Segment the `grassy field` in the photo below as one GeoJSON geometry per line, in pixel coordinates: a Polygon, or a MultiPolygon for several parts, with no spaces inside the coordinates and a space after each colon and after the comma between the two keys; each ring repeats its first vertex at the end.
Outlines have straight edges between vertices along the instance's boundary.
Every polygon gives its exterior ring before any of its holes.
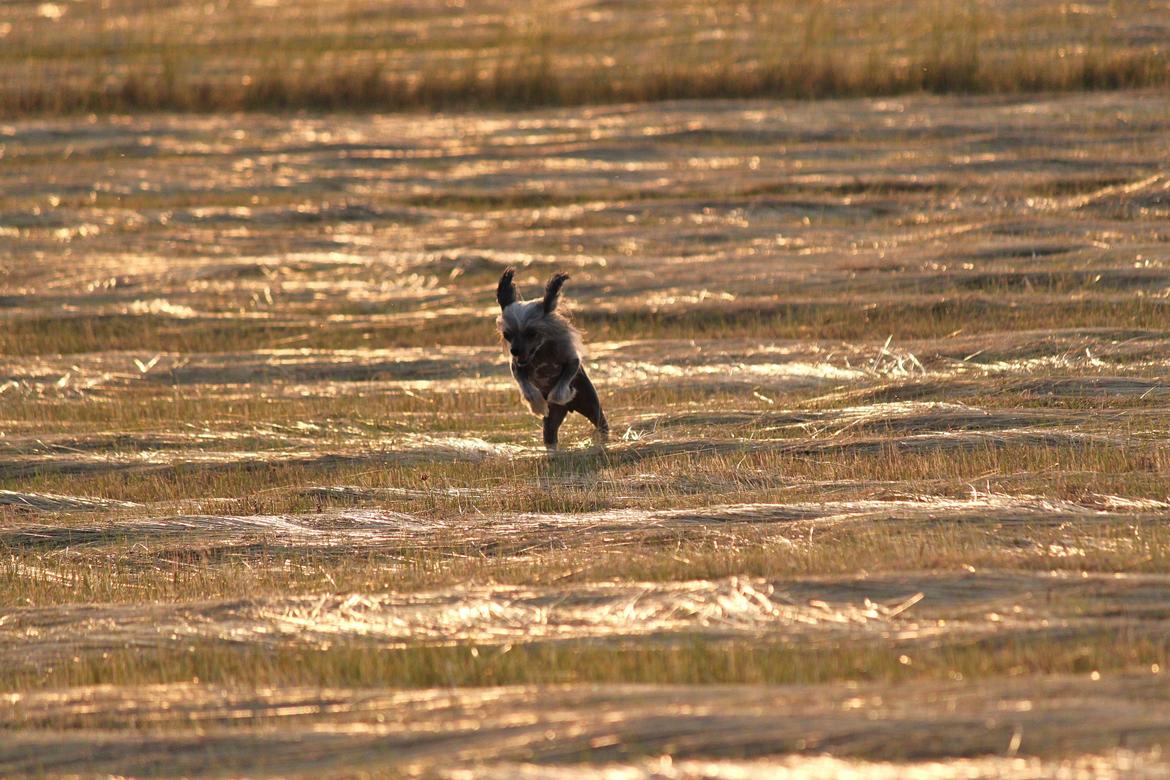
{"type": "Polygon", "coordinates": [[[986,0],[979,2],[856,0],[847,4],[816,0],[697,3],[690,0],[660,0],[634,4],[476,0],[441,3],[411,1],[219,0],[202,4],[153,0],[83,0],[79,2],[12,2],[0,7],[0,114],[143,110],[404,109],[569,105],[688,98],[803,97],[898,94],[923,90],[941,93],[990,93],[1162,86],[1170,83],[1170,9],[1161,0],[1091,0],[1081,3],[986,0]]]}
{"type": "Polygon", "coordinates": [[[1157,92],[1036,98],[912,98],[809,103],[720,101],[431,117],[143,116],[125,119],[28,119],[8,127],[0,160],[3,351],[0,391],[0,687],[0,773],[406,773],[576,777],[603,768],[630,776],[725,777],[748,771],[811,777],[857,770],[886,776],[1035,776],[1166,771],[1159,752],[1170,739],[1170,707],[1160,682],[1168,657],[1167,331],[1170,101],[1157,92]],[[591,343],[590,365],[615,427],[607,449],[592,449],[584,422],[569,421],[563,452],[547,457],[509,379],[493,327],[493,282],[512,263],[530,294],[554,267],[572,271],[568,298],[591,343]]]}
{"type": "MultiPolygon", "coordinates": [[[[381,79],[524,60],[506,46],[552,52],[545,74],[591,80],[602,67],[643,74],[636,21],[601,3],[571,7],[583,35],[560,40],[536,8],[508,24],[501,5],[463,11],[285,3],[288,25],[256,26],[267,5],[225,4],[179,46],[192,6],[9,4],[0,9],[0,65],[6,110],[44,109],[0,125],[0,774],[711,778],[1168,776],[1170,632],[1170,326],[1170,94],[1153,90],[823,100],[730,99],[436,114],[139,113],[132,116],[56,115],[95,107],[257,108],[246,91],[190,90],[207,78],[233,84],[298,52],[321,77],[377,62],[381,79]],[[596,449],[581,418],[566,423],[560,452],[547,455],[510,379],[494,327],[494,282],[509,264],[530,296],[553,270],[569,270],[568,307],[588,333],[589,367],[614,429],[608,447],[596,449]],[[154,69],[163,46],[172,98],[129,100],[124,83],[154,69]],[[403,59],[383,62],[375,43],[398,31],[403,59]],[[100,90],[70,79],[117,63],[100,90]]],[[[650,34],[677,47],[679,72],[698,73],[708,44],[750,64],[778,34],[809,41],[808,56],[883,78],[929,54],[932,28],[977,39],[978,92],[1074,85],[1011,79],[1009,51],[1034,52],[1037,73],[1054,73],[1059,57],[1146,57],[1170,16],[1154,4],[866,6],[848,19],[821,4],[746,4],[705,24],[679,13],[650,34]]],[[[559,93],[517,102],[586,104],[612,95],[559,93]]],[[[514,100],[475,91],[434,100],[502,106],[514,100]]],[[[895,92],[936,84],[873,82],[855,91],[895,92]]]]}

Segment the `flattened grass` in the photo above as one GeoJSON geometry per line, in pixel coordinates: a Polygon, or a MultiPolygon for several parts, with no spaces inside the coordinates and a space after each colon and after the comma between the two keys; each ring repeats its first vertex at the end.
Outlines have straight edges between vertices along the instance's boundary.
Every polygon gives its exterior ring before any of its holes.
{"type": "MultiPolygon", "coordinates": [[[[1095,483],[1137,498],[1165,499],[1166,489],[1158,480],[1170,469],[1170,447],[1158,442],[1117,442],[1021,436],[1011,434],[943,433],[914,437],[768,440],[711,442],[699,437],[688,443],[626,445],[599,456],[582,451],[562,455],[565,465],[546,467],[536,455],[522,459],[473,457],[423,461],[413,449],[400,456],[389,443],[385,453],[325,452],[307,457],[278,451],[263,459],[233,459],[207,463],[175,454],[175,462],[144,465],[65,460],[40,466],[9,464],[0,485],[8,489],[100,496],[120,501],[165,502],[191,497],[251,498],[256,511],[286,511],[314,507],[307,499],[291,494],[308,485],[356,485],[363,488],[419,489],[428,486],[478,486],[486,491],[476,506],[491,511],[577,511],[582,507],[607,508],[611,503],[631,502],[636,506],[698,506],[724,494],[760,500],[804,494],[799,486],[806,481],[812,490],[839,481],[861,485],[887,483],[946,485],[960,491],[1011,481],[1017,491],[1033,484],[1055,498],[1077,498],[1095,483]],[[658,477],[637,495],[624,489],[624,481],[649,470],[658,477]],[[683,490],[693,477],[705,489],[683,490]]],[[[464,499],[446,499],[438,489],[427,508],[459,507],[464,499]]]]}
{"type": "MultiPolygon", "coordinates": [[[[482,201],[435,189],[428,219],[354,226],[349,212],[321,210],[321,219],[305,227],[294,208],[241,215],[224,231],[216,223],[152,222],[143,230],[56,237],[52,225],[110,219],[123,208],[179,207],[192,169],[220,139],[218,119],[188,137],[187,119],[60,123],[64,137],[112,139],[112,149],[157,136],[184,153],[159,156],[150,194],[119,202],[64,195],[45,224],[2,235],[14,257],[45,253],[4,268],[0,353],[13,379],[0,384],[0,601],[15,615],[0,686],[22,690],[97,683],[221,682],[238,689],[270,684],[381,687],[583,682],[812,683],[1139,673],[1165,664],[1163,576],[1170,573],[1166,526],[1165,279],[1160,267],[1162,180],[1148,162],[1161,134],[1150,94],[971,105],[933,99],[833,106],[840,115],[862,110],[897,138],[821,142],[823,106],[770,106],[780,124],[789,120],[802,152],[771,155],[784,165],[808,165],[808,186],[842,199],[822,224],[805,222],[801,208],[759,209],[735,227],[685,221],[706,209],[706,195],[726,190],[750,206],[752,148],[734,147],[724,131],[678,133],[651,153],[646,140],[676,113],[691,124],[711,119],[700,105],[606,113],[630,123],[621,137],[585,138],[593,118],[555,113],[471,120],[487,154],[455,148],[453,163],[486,182],[482,201]],[[776,582],[799,620],[815,607],[812,594],[860,612],[903,584],[930,593],[905,622],[861,624],[855,642],[835,630],[788,631],[785,613],[753,612],[759,641],[700,641],[684,598],[676,637],[389,650],[355,640],[364,628],[312,649],[260,633],[272,624],[263,609],[451,589],[456,611],[460,584],[540,586],[541,598],[617,585],[637,598],[674,590],[649,584],[762,576],[776,582]],[[492,352],[491,285],[501,264],[569,265],[577,274],[578,316],[594,343],[607,340],[597,374],[615,437],[605,453],[585,449],[588,429],[579,419],[565,430],[566,451],[547,457],[538,447],[538,423],[519,404],[492,352]],[[573,166],[608,177],[611,163],[646,164],[679,199],[642,223],[615,186],[596,218],[621,229],[592,231],[577,223],[555,235],[491,182],[537,193],[547,170],[525,166],[551,148],[573,144],[573,166]],[[264,650],[225,633],[221,641],[160,639],[153,623],[111,637],[61,629],[105,616],[237,614],[264,650]],[[1118,207],[1014,212],[1028,194],[1093,191],[1093,181],[1119,185],[1118,207]],[[969,142],[950,122],[961,113],[988,155],[937,179],[938,163],[969,142]],[[418,352],[297,353],[297,348],[476,345],[417,360],[418,352]],[[939,224],[916,228],[922,201],[960,193],[939,224]],[[203,314],[189,318],[131,314],[158,298],[203,314]],[[920,619],[964,625],[928,638],[895,635],[920,619]],[[1044,136],[1049,115],[1070,149],[1059,156],[1023,136],[1044,136]],[[934,127],[908,144],[893,110],[934,127]],[[55,500],[22,492],[139,501],[93,510],[100,502],[55,500]],[[687,168],[692,145],[699,160],[725,155],[736,168],[687,168]],[[887,196],[882,209],[852,208],[854,194],[887,196]],[[1088,137],[1067,129],[1070,116],[1093,115],[1088,137]],[[890,159],[906,163],[883,184],[890,159]]],[[[404,126],[383,118],[240,121],[247,138],[225,146],[222,170],[254,172],[259,187],[334,164],[338,137],[404,126]],[[288,168],[258,164],[258,147],[289,157],[288,168]]],[[[19,125],[17,145],[35,151],[40,167],[25,174],[16,156],[7,167],[43,186],[29,189],[26,203],[38,208],[61,192],[85,193],[91,169],[42,164],[54,149],[42,119],[19,125]]],[[[134,181],[146,155],[121,160],[98,142],[100,165],[134,181]]],[[[380,180],[387,171],[350,158],[355,183],[380,180]]],[[[462,143],[458,122],[434,124],[437,145],[462,143]]],[[[445,177],[449,168],[403,166],[406,178],[445,177]]],[[[239,205],[239,189],[225,188],[222,205],[239,205]]],[[[198,637],[217,636],[219,623],[197,625],[198,637]]],[[[756,195],[786,180],[772,171],[756,195]]]]}
{"type": "MultiPolygon", "coordinates": [[[[1170,300],[1127,294],[1082,296],[1068,295],[1045,301],[1023,295],[939,295],[915,300],[880,300],[866,303],[860,300],[748,301],[732,305],[677,307],[653,311],[642,308],[605,311],[578,308],[573,319],[596,339],[615,341],[660,338],[743,338],[845,340],[872,339],[875,333],[901,341],[942,337],[961,329],[967,335],[1008,331],[1103,327],[1160,329],[1170,317],[1170,300]]],[[[351,349],[391,344],[397,347],[454,346],[483,346],[499,339],[489,317],[441,316],[393,325],[371,318],[307,326],[303,323],[259,320],[181,320],[157,315],[91,315],[72,317],[40,317],[9,320],[0,335],[0,355],[70,354],[114,350],[147,350],[177,352],[231,352],[285,347],[351,349]]]]}
{"type": "Polygon", "coordinates": [[[33,527],[0,535],[0,549],[7,558],[0,566],[0,596],[13,605],[143,604],[237,598],[242,594],[309,595],[323,591],[342,593],[420,592],[462,585],[550,586],[607,581],[672,582],[745,576],[773,579],[891,574],[918,571],[1060,571],[1170,573],[1167,531],[1152,516],[1083,520],[1076,528],[1035,518],[983,520],[972,514],[948,524],[941,513],[934,519],[874,516],[851,522],[792,521],[758,525],[728,523],[717,529],[699,527],[599,533],[586,529],[553,534],[495,532],[485,524],[480,541],[445,540],[438,533],[413,545],[395,541],[363,548],[281,540],[279,533],[192,533],[186,541],[135,534],[131,528],[67,532],[69,520],[51,530],[33,527]]]}

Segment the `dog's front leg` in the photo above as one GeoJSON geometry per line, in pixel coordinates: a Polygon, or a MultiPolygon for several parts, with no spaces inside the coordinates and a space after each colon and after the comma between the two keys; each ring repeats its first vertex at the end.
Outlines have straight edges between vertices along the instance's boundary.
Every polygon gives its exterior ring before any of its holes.
{"type": "Polygon", "coordinates": [[[530,407],[532,413],[539,417],[545,417],[548,413],[548,407],[547,403],[537,387],[531,383],[526,369],[519,366],[513,361],[511,365],[511,372],[519,387],[523,397],[530,407]]]}
{"type": "Polygon", "coordinates": [[[580,358],[574,357],[565,364],[548,398],[549,402],[564,406],[569,404],[576,395],[576,391],[571,385],[580,368],[580,358]]]}

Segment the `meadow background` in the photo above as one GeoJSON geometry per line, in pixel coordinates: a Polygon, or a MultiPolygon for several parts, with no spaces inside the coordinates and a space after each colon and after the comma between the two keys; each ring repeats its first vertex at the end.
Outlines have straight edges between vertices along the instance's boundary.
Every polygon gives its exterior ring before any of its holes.
{"type": "Polygon", "coordinates": [[[121,3],[115,1],[0,5],[0,774],[737,777],[1164,776],[1170,739],[1167,365],[1170,116],[1165,3],[407,3],[121,3]],[[614,429],[608,448],[594,449],[584,420],[567,422],[559,454],[547,455],[510,379],[495,329],[494,283],[509,264],[530,296],[554,270],[569,270],[568,307],[587,334],[589,365],[614,429]]]}
{"type": "Polygon", "coordinates": [[[0,25],[0,109],[3,113],[160,110],[215,111],[249,109],[365,110],[511,108],[693,98],[806,98],[886,95],[922,91],[942,93],[1002,93],[1165,86],[1170,78],[1170,55],[1166,50],[1170,9],[1156,0],[1116,0],[1074,3],[1002,1],[970,2],[856,0],[848,3],[811,0],[698,3],[661,0],[646,3],[461,0],[448,2],[271,0],[187,2],[151,0],[103,0],[99,2],[20,2],[7,4],[0,25]]]}

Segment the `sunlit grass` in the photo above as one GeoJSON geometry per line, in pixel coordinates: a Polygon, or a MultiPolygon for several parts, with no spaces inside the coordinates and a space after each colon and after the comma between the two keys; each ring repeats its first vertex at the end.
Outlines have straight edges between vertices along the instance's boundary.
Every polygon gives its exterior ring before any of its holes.
{"type": "Polygon", "coordinates": [[[9,86],[0,92],[3,113],[164,110],[380,110],[506,107],[726,97],[831,97],[915,92],[960,93],[1100,89],[1165,85],[1170,78],[1168,54],[1135,38],[1131,25],[1165,11],[1151,3],[1126,3],[1097,7],[1051,3],[990,6],[917,2],[902,7],[876,2],[854,3],[847,15],[824,1],[803,2],[700,5],[667,1],[590,15],[583,9],[553,19],[549,10],[533,5],[476,4],[475,14],[452,6],[421,15],[404,7],[362,4],[316,9],[289,1],[270,11],[283,19],[276,27],[258,21],[251,6],[233,6],[211,13],[134,9],[115,34],[98,11],[72,5],[59,20],[16,13],[0,64],[9,86]],[[240,56],[239,29],[258,29],[240,56]],[[191,24],[204,31],[197,44],[184,34],[191,24]]]}
{"type": "MultiPolygon", "coordinates": [[[[82,118],[15,121],[0,171],[12,183],[0,203],[14,227],[0,226],[0,316],[0,689],[23,745],[98,726],[73,705],[62,719],[28,720],[30,691],[109,683],[114,698],[145,684],[223,685],[232,694],[296,686],[380,688],[569,684],[873,684],[876,697],[901,704],[904,689],[1072,675],[1069,692],[1116,672],[1157,680],[1167,661],[1161,626],[1169,568],[1165,268],[1162,96],[1144,93],[1014,99],[685,104],[451,117],[296,116],[82,118]],[[574,273],[567,298],[593,349],[588,364],[614,429],[606,449],[595,448],[584,420],[569,420],[555,455],[540,447],[539,422],[521,406],[493,325],[493,285],[504,265],[517,264],[529,295],[554,266],[574,273]],[[405,135],[417,160],[375,158],[405,135]],[[826,121],[875,130],[826,138],[826,121]],[[151,186],[97,191],[95,179],[151,186]]],[[[800,4],[810,52],[885,23],[877,7],[861,28],[800,4]]],[[[113,755],[169,737],[118,714],[106,734],[73,736],[113,755]]],[[[1021,34],[1080,35],[1087,30],[1048,26],[1048,7],[1018,9],[1021,34]]],[[[901,749],[881,732],[858,727],[861,756],[901,749]]],[[[988,46],[1012,30],[952,12],[988,46]]],[[[323,713],[304,711],[275,730],[336,728],[323,713]]],[[[1073,757],[1084,743],[1045,744],[1030,725],[1025,748],[1073,757]]],[[[261,716],[241,711],[219,736],[269,728],[261,716]]],[[[225,28],[183,51],[214,59],[225,28]]],[[[420,55],[457,49],[449,39],[415,42],[420,55]]],[[[577,45],[554,38],[550,71],[577,45]]],[[[429,733],[446,740],[453,721],[438,713],[429,733]]],[[[882,712],[859,698],[857,723],[882,712]]],[[[215,720],[210,705],[192,704],[193,719],[215,720]]],[[[1110,713],[1107,728],[1131,729],[1129,720],[1110,713]]],[[[335,40],[351,43],[372,15],[335,40]]],[[[988,702],[1007,718],[1018,701],[988,702]]],[[[1127,20],[1148,8],[1112,5],[1127,20]]],[[[175,61],[176,89],[191,74],[175,61]]]]}
{"type": "MultiPolygon", "coordinates": [[[[747,301],[731,305],[675,307],[659,311],[632,309],[613,312],[579,308],[575,318],[595,339],[669,338],[862,339],[876,334],[901,340],[940,337],[961,329],[969,335],[1006,331],[1094,327],[1160,328],[1170,315],[1170,301],[1125,295],[1039,300],[1032,296],[966,294],[907,301],[911,296],[865,304],[855,300],[747,301]]],[[[498,340],[489,318],[447,316],[394,325],[371,319],[313,325],[263,320],[178,320],[158,315],[105,315],[95,316],[28,318],[10,321],[0,336],[0,354],[26,355],[136,349],[187,352],[225,352],[279,348],[292,342],[299,348],[355,349],[387,344],[403,347],[442,345],[482,346],[498,340]]]]}
{"type": "Polygon", "coordinates": [[[1020,676],[1054,674],[1098,675],[1166,666],[1170,652],[1166,638],[1113,632],[1077,634],[1075,642],[1055,640],[1041,633],[1003,639],[943,643],[933,646],[902,647],[895,644],[848,641],[811,648],[758,641],[721,642],[701,641],[625,647],[569,643],[557,643],[478,648],[471,646],[386,650],[368,646],[342,644],[326,650],[292,648],[244,650],[219,644],[195,645],[184,651],[119,651],[96,657],[63,660],[38,670],[10,667],[0,672],[0,687],[32,689],[84,685],[131,685],[190,682],[254,687],[267,685],[441,687],[582,683],[710,684],[820,684],[844,681],[897,683],[909,680],[969,681],[1006,674],[1020,676]]]}
{"type": "Polygon", "coordinates": [[[585,527],[542,538],[530,531],[502,533],[485,524],[477,541],[445,540],[440,532],[413,544],[383,542],[364,551],[360,545],[334,546],[282,540],[279,534],[254,531],[193,533],[185,539],[136,533],[132,524],[99,529],[84,525],[71,534],[68,521],[47,532],[34,526],[4,536],[7,559],[0,567],[0,594],[8,604],[41,607],[70,604],[143,604],[237,598],[238,594],[309,595],[325,591],[341,593],[421,592],[463,585],[555,586],[604,581],[670,582],[744,576],[769,578],[848,577],[908,572],[1019,571],[1060,571],[1170,573],[1167,530],[1149,515],[1127,521],[1116,518],[1082,523],[1076,530],[1029,518],[1013,521],[980,519],[975,505],[953,523],[918,516],[870,517],[850,522],[791,521],[762,524],[729,523],[717,532],[705,527],[616,531],[606,536],[585,527]]]}
{"type": "MultiPolygon", "coordinates": [[[[206,462],[186,457],[182,448],[153,465],[85,466],[85,460],[25,469],[9,463],[10,475],[0,483],[9,489],[102,496],[110,499],[140,502],[177,501],[187,497],[254,498],[255,509],[286,510],[315,506],[294,493],[307,485],[354,485],[365,488],[428,489],[432,486],[476,486],[488,493],[476,502],[481,509],[567,511],[633,501],[638,506],[700,505],[720,495],[773,500],[779,495],[799,495],[801,480],[816,486],[837,481],[947,485],[952,493],[975,483],[982,485],[1028,474],[1044,474],[1033,481],[1058,498],[1076,497],[1093,481],[1157,500],[1168,495],[1157,479],[1170,467],[1170,450],[1158,442],[1124,439],[1125,430],[1111,430],[1111,439],[1079,438],[1039,429],[1026,436],[1014,431],[920,433],[908,438],[892,435],[802,437],[795,430],[785,437],[738,440],[730,432],[715,439],[712,430],[672,431],[672,441],[650,438],[641,443],[615,445],[607,453],[570,452],[546,466],[539,456],[531,425],[522,434],[533,449],[526,458],[484,457],[425,458],[426,446],[375,439],[360,449],[338,445],[309,454],[281,448],[206,462]],[[651,469],[657,480],[632,494],[623,481],[651,469]],[[568,479],[567,488],[558,488],[556,482],[568,479]]],[[[434,499],[440,505],[446,501],[437,487],[434,499]]],[[[1017,489],[1030,481],[1015,478],[1017,489]]]]}

